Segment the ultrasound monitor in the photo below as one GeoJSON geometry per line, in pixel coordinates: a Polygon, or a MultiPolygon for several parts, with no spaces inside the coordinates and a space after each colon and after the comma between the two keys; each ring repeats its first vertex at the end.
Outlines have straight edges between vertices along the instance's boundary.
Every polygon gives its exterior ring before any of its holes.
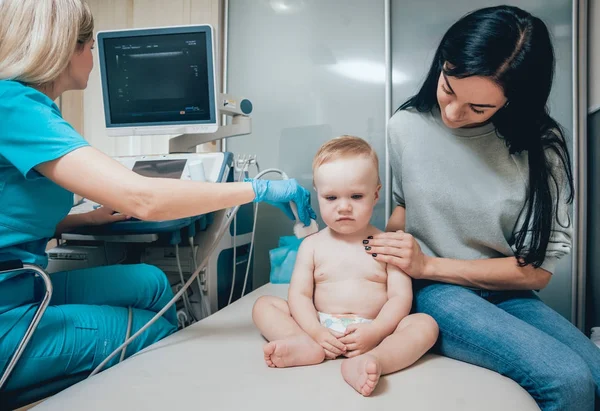
{"type": "Polygon", "coordinates": [[[213,28],[209,25],[195,25],[160,28],[117,30],[98,32],[97,38],[106,128],[109,136],[159,135],[172,134],[212,133],[218,129],[215,86],[215,58],[213,44],[213,28]]]}

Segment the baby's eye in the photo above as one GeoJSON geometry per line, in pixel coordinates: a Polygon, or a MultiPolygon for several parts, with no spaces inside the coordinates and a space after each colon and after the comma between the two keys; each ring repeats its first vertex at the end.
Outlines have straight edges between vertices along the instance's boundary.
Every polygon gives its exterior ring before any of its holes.
{"type": "Polygon", "coordinates": [[[361,194],[355,194],[354,196],[353,194],[351,198],[355,200],[359,200],[363,198],[363,195],[361,194]]]}
{"type": "Polygon", "coordinates": [[[333,196],[326,196],[325,199],[329,201],[333,201],[336,200],[337,197],[333,196]]]}

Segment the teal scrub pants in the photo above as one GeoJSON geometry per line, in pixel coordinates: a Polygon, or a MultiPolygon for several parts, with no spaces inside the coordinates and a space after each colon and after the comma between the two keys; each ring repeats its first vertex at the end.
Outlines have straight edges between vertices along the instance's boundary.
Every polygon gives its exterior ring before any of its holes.
{"type": "MultiPolygon", "coordinates": [[[[128,307],[132,307],[132,319],[131,336],[143,326],[172,299],[173,293],[164,273],[156,267],[143,264],[108,266],[50,274],[54,289],[52,301],[4,389],[11,391],[72,375],[90,372],[125,341],[129,317],[128,307]]],[[[30,303],[0,314],[0,331],[16,323],[9,331],[0,338],[0,370],[4,369],[24,334],[35,310],[30,303]]],[[[163,316],[127,347],[126,358],[177,330],[177,321],[174,305],[163,316]]],[[[117,364],[121,358],[118,354],[105,368],[117,364]]],[[[43,292],[43,284],[35,284],[40,289],[36,293],[39,301],[43,292]]],[[[2,288],[7,283],[0,283],[2,288]]]]}

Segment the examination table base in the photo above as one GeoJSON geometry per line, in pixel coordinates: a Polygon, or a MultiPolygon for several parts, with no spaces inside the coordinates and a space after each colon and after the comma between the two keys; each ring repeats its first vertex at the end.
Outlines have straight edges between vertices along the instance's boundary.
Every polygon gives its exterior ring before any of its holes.
{"type": "Polygon", "coordinates": [[[364,398],[344,382],[340,372],[341,360],[329,361],[319,365],[284,369],[271,369],[265,365],[262,348],[265,342],[253,324],[250,311],[256,299],[262,295],[287,296],[287,285],[267,284],[213,315],[167,338],[125,361],[50,398],[32,409],[37,410],[211,410],[246,410],[277,411],[286,410],[391,410],[500,411],[513,410],[526,411],[539,409],[528,393],[513,381],[489,370],[436,355],[428,354],[410,368],[382,378],[372,397],[364,398]]]}

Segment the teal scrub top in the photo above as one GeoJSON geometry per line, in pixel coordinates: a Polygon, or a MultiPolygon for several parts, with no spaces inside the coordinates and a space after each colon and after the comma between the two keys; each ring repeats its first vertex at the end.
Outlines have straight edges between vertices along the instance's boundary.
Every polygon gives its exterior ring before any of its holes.
{"type": "MultiPolygon", "coordinates": [[[[53,101],[44,94],[18,81],[0,80],[0,261],[19,259],[27,263],[33,263],[44,267],[48,264],[45,250],[48,240],[52,237],[59,222],[66,217],[73,204],[73,193],[59,186],[36,171],[35,167],[42,163],[57,159],[78,148],[90,145],[62,117],[59,109],[53,101]]],[[[33,278],[29,276],[14,277],[10,274],[2,274],[0,278],[0,313],[32,301],[33,297],[33,278]]]]}

